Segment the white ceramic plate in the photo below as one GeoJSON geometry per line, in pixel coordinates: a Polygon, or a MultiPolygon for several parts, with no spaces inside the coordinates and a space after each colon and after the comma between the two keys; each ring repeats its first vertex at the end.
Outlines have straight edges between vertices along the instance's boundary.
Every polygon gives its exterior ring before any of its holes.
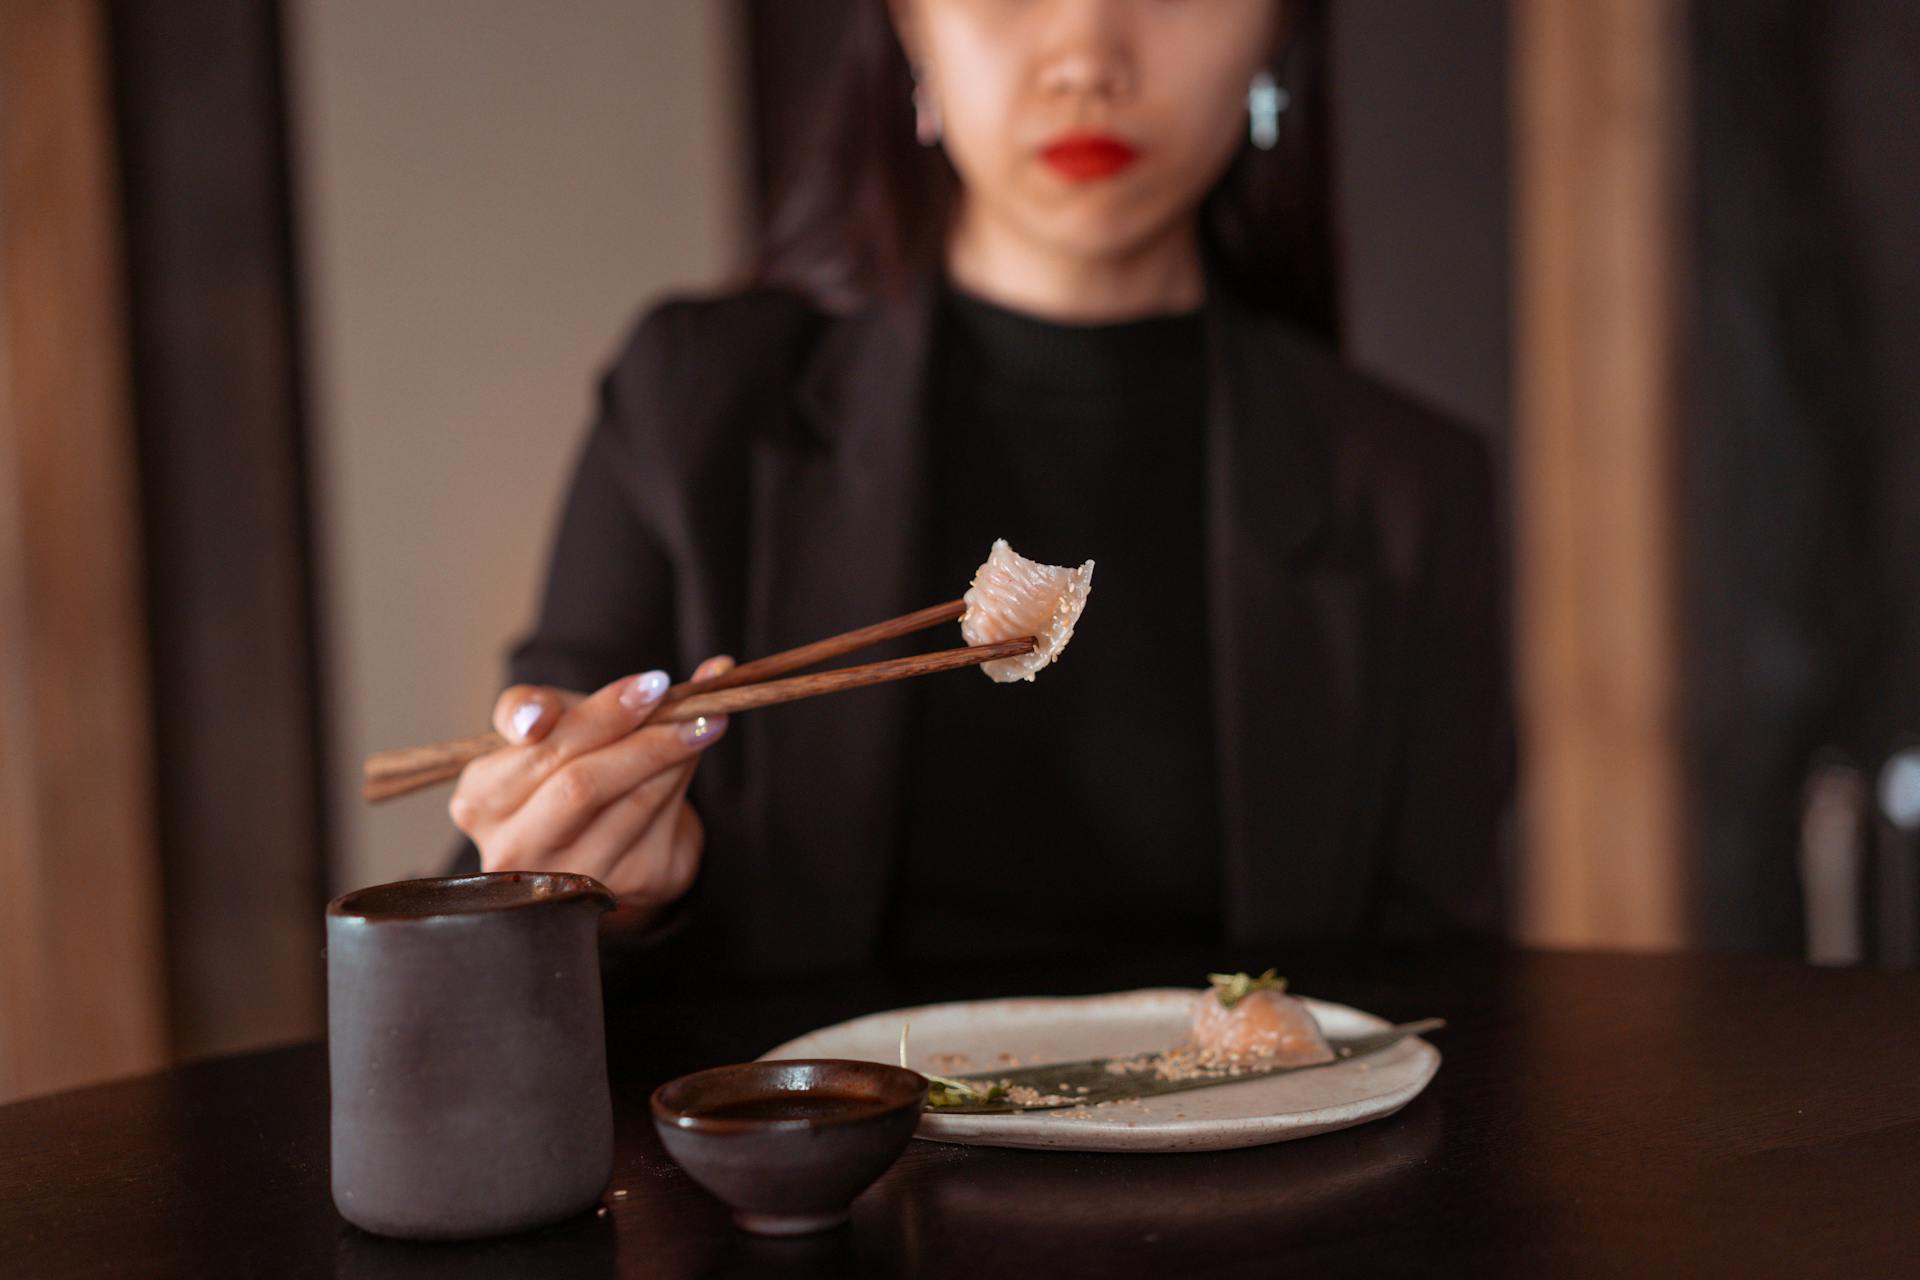
{"type": "MultiPolygon", "coordinates": [[[[1089,1113],[1041,1112],[988,1115],[924,1114],[916,1136],[940,1141],[1011,1147],[1101,1151],[1217,1150],[1289,1140],[1359,1124],[1397,1112],[1421,1091],[1439,1068],[1441,1054],[1423,1039],[1412,1038],[1359,1060],[1093,1109],[1089,1113]]],[[[1150,989],[1081,998],[1023,998],[950,1003],[876,1013],[809,1033],[766,1052],[762,1059],[832,1057],[895,1063],[903,1021],[911,1023],[909,1066],[951,1075],[996,1068],[1155,1052],[1178,1044],[1186,1035],[1194,989],[1150,989]]],[[[1327,1035],[1346,1038],[1384,1029],[1389,1023],[1346,1006],[1308,999],[1306,1003],[1327,1035]]]]}

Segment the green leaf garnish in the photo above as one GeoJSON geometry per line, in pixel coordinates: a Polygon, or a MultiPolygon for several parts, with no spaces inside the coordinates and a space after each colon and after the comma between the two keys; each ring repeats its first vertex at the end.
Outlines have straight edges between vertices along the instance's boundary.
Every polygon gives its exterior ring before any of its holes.
{"type": "MultiPolygon", "coordinates": [[[[1006,1091],[1004,1085],[994,1084],[986,1087],[928,1072],[920,1072],[930,1083],[928,1094],[928,1105],[932,1107],[951,1106],[994,1101],[1004,1096],[1006,1091]]],[[[903,1023],[899,1052],[900,1066],[909,1070],[907,1048],[910,1023],[903,1023]]]]}
{"type": "Polygon", "coordinates": [[[994,1084],[984,1089],[969,1083],[935,1075],[929,1075],[930,1085],[927,1103],[933,1107],[952,1106],[997,1101],[1005,1095],[1006,1091],[1003,1085],[994,1084]]]}
{"type": "Polygon", "coordinates": [[[1229,1009],[1255,991],[1266,990],[1284,992],[1286,988],[1286,979],[1276,976],[1276,969],[1270,968],[1256,978],[1244,972],[1229,974],[1209,974],[1208,978],[1222,1006],[1229,1009]]]}

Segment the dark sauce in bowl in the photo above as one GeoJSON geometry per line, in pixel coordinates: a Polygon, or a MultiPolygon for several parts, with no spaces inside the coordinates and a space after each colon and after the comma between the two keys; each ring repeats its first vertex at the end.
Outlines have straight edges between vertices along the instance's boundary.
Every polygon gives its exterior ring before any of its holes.
{"type": "Polygon", "coordinates": [[[885,1110],[889,1105],[886,1101],[858,1094],[811,1089],[795,1091],[780,1091],[722,1101],[696,1107],[691,1113],[696,1119],[771,1122],[807,1120],[818,1121],[840,1121],[885,1110]]]}
{"type": "Polygon", "coordinates": [[[670,1081],[655,1091],[651,1104],[656,1121],[679,1130],[721,1134],[829,1129],[861,1126],[896,1114],[917,1115],[924,1101],[927,1084],[922,1076],[889,1064],[856,1061],[816,1059],[765,1061],[712,1068],[670,1081]]]}

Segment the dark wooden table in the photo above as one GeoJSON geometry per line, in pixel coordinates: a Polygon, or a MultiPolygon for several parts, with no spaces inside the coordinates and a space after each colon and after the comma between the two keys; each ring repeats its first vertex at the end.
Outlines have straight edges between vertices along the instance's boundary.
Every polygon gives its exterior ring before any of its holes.
{"type": "Polygon", "coordinates": [[[1168,1156],[1001,1151],[919,1143],[859,1202],[850,1228],[785,1243],[747,1237],[664,1156],[644,1115],[648,1091],[668,1074],[752,1055],[802,1030],[861,1012],[924,999],[1039,991],[1084,992],[1197,979],[1205,957],[1163,955],[1033,971],[732,986],[724,992],[616,990],[610,1017],[619,1148],[608,1212],[530,1237],[476,1245],[418,1247],[375,1239],[345,1225],[329,1204],[325,1054],[317,1044],[222,1060],[0,1108],[0,1274],[15,1280],[73,1277],[451,1277],[915,1274],[928,1276],[1250,1274],[1609,1276],[1920,1276],[1920,978],[1748,958],[1516,953],[1309,953],[1274,956],[1302,990],[1402,1019],[1439,1013],[1452,1024],[1435,1038],[1447,1058],[1434,1084],[1398,1116],[1356,1129],[1262,1149],[1168,1156]]]}

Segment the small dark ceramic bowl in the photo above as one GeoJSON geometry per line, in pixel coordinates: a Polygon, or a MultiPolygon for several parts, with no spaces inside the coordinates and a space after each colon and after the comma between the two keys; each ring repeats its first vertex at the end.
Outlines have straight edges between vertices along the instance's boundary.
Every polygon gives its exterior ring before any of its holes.
{"type": "Polygon", "coordinates": [[[916,1072],[879,1063],[831,1059],[754,1062],[720,1067],[677,1078],[658,1088],[650,1099],[655,1125],[669,1154],[700,1184],[728,1205],[741,1228],[766,1235],[797,1235],[830,1229],[848,1220],[851,1202],[894,1162],[915,1133],[929,1082],[916,1072]]]}

